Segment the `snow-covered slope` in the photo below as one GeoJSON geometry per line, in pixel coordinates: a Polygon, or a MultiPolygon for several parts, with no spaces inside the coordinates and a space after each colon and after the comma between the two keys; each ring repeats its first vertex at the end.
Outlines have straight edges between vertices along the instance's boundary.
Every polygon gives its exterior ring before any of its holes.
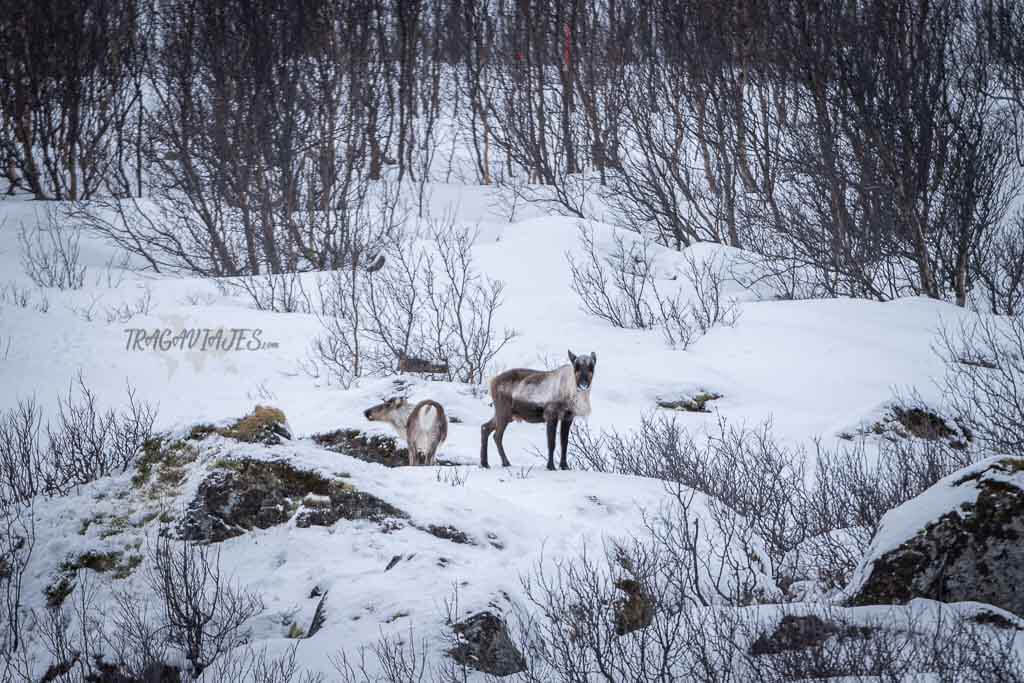
{"type": "MultiPolygon", "coordinates": [[[[474,257],[478,269],[506,284],[504,305],[498,312],[498,326],[515,329],[520,335],[497,356],[495,368],[551,366],[565,362],[566,350],[598,352],[599,359],[593,393],[593,426],[629,428],[654,407],[655,397],[708,389],[724,396],[714,405],[727,419],[755,423],[772,417],[778,436],[800,442],[820,435],[828,439],[891,400],[894,389],[916,388],[925,400],[937,397],[933,381],[943,371],[930,346],[942,321],[954,321],[963,311],[943,303],[919,298],[883,303],[858,300],[745,301],[736,327],[715,329],[685,351],[670,349],[656,331],[618,330],[582,311],[572,290],[564,253],[577,249],[578,220],[559,217],[534,218],[511,224],[484,213],[474,257]]],[[[109,287],[111,251],[88,235],[82,237],[83,261],[89,266],[84,289],[70,292],[47,291],[48,313],[0,303],[0,409],[30,394],[49,407],[79,372],[104,401],[122,401],[126,380],[137,389],[139,398],[159,403],[161,427],[242,416],[262,397],[282,407],[300,435],[351,425],[366,426],[361,411],[387,392],[371,380],[349,392],[310,378],[301,368],[321,327],[314,315],[255,311],[243,296],[225,296],[209,281],[113,271],[118,287],[109,287]],[[245,328],[262,330],[261,339],[277,346],[259,351],[216,352],[126,350],[132,329],[245,328]],[[125,322],[105,322],[105,310],[135,302],[150,291],[151,311],[125,322]],[[94,320],[82,319],[89,307],[94,320]]],[[[0,286],[12,282],[31,287],[21,268],[16,236],[18,224],[36,220],[37,203],[6,199],[0,207],[8,222],[0,232],[0,286]]],[[[460,400],[442,390],[436,398],[458,401],[464,424],[452,426],[445,454],[449,459],[475,463],[479,424],[488,417],[487,399],[460,400]]],[[[655,247],[659,285],[671,290],[684,256],[655,247]]],[[[542,433],[515,427],[508,437],[515,453],[542,442],[542,433]]],[[[688,414],[683,418],[696,429],[714,417],[688,414]]],[[[591,223],[606,244],[614,227],[591,223]]],[[[701,257],[716,248],[700,245],[701,257]]]]}
{"type": "MultiPolygon", "coordinates": [[[[307,625],[318,600],[309,596],[315,586],[331,592],[324,637],[300,642],[302,664],[328,673],[333,652],[372,643],[384,632],[407,632],[412,625],[439,653],[447,600],[457,588],[460,610],[482,609],[494,601],[521,597],[520,577],[545,561],[570,556],[641,528],[643,511],[656,509],[667,496],[661,481],[581,472],[548,472],[543,469],[543,428],[514,423],[504,441],[514,468],[479,470],[480,425],[492,415],[489,400],[482,388],[409,379],[409,398],[439,400],[454,419],[439,458],[462,465],[448,474],[437,468],[388,469],[316,447],[309,436],[345,427],[384,434],[388,429],[365,421],[362,410],[395,392],[393,378],[367,378],[346,390],[311,377],[301,369],[321,325],[313,314],[257,312],[244,297],[225,294],[207,280],[123,271],[107,266],[114,252],[87,234],[81,240],[87,286],[74,292],[47,291],[47,312],[0,302],[0,411],[32,395],[52,414],[58,397],[79,373],[104,405],[119,406],[129,382],[140,399],[159,404],[158,429],[179,434],[190,425],[241,417],[257,403],[270,403],[285,411],[296,439],[281,446],[263,447],[209,436],[181,489],[156,502],[137,494],[129,474],[88,485],[72,497],[37,504],[37,543],[25,592],[29,607],[42,607],[56,568],[68,555],[110,547],[137,554],[151,541],[163,509],[178,512],[190,502],[201,479],[221,457],[278,458],[344,480],[404,511],[417,526],[451,525],[474,541],[466,545],[435,537],[408,523],[386,534],[367,520],[301,529],[290,523],[223,542],[220,559],[229,574],[263,596],[267,609],[252,623],[256,640],[278,650],[289,646],[286,621],[307,625]],[[255,328],[276,347],[254,351],[206,352],[128,350],[128,329],[255,328]],[[133,302],[151,295],[150,310],[125,322],[107,322],[104,311],[133,302]],[[83,525],[88,519],[128,518],[114,533],[103,523],[83,525]]],[[[697,434],[721,417],[733,424],[773,421],[775,436],[797,445],[836,439],[839,433],[873,415],[898,391],[917,390],[925,401],[940,402],[935,383],[943,368],[930,348],[939,327],[965,314],[950,305],[920,298],[881,303],[857,300],[761,301],[734,286],[732,293],[743,301],[738,324],[713,330],[685,351],[668,348],[658,331],[618,330],[582,311],[572,290],[565,255],[578,249],[579,220],[538,216],[512,222],[491,212],[482,190],[439,186],[433,194],[439,210],[459,195],[458,220],[480,226],[473,257],[479,270],[506,284],[497,324],[520,333],[497,357],[494,369],[553,366],[564,362],[567,350],[598,353],[589,426],[627,431],[656,409],[656,399],[710,391],[721,395],[710,413],[678,413],[679,421],[697,434]]],[[[18,259],[17,226],[38,220],[39,205],[16,198],[0,201],[0,283],[31,287],[18,259]]],[[[683,254],[655,249],[659,287],[678,288],[683,254]]],[[[106,596],[115,584],[142,590],[142,570],[123,579],[95,576],[106,596]]],[[[696,258],[731,258],[729,250],[703,245],[693,250],[696,258]]],[[[599,246],[610,244],[614,226],[592,223],[599,246]]]]}

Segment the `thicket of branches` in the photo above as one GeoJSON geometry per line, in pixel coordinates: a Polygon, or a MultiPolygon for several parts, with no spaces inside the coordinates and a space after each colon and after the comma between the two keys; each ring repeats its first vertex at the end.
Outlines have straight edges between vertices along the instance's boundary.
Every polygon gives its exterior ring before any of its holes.
{"type": "Polygon", "coordinates": [[[1014,0],[919,0],[805,3],[603,0],[481,3],[467,0],[324,0],[197,3],[180,0],[91,0],[74,4],[47,0],[9,5],[0,16],[0,37],[10,50],[0,69],[0,144],[8,186],[46,197],[99,201],[82,206],[79,217],[158,269],[180,268],[215,277],[338,268],[365,258],[366,210],[378,203],[382,178],[415,184],[422,214],[426,183],[467,169],[453,160],[468,158],[475,182],[503,184],[514,196],[584,218],[595,195],[610,201],[622,221],[677,249],[698,241],[716,241],[753,250],[769,272],[800,273],[803,293],[880,298],[920,293],[1002,312],[1019,311],[1024,290],[1024,260],[1018,259],[1021,217],[1010,210],[1024,160],[1024,12],[1014,0]]]}
{"type": "Polygon", "coordinates": [[[477,233],[457,226],[452,215],[425,221],[415,233],[397,233],[382,246],[377,268],[348,268],[320,276],[317,285],[318,313],[324,332],[314,340],[310,371],[346,386],[362,375],[389,374],[408,369],[411,363],[432,364],[431,374],[450,380],[482,385],[495,355],[517,334],[512,329],[500,328],[495,315],[503,300],[503,284],[482,274],[473,263],[472,250],[477,233]]]}

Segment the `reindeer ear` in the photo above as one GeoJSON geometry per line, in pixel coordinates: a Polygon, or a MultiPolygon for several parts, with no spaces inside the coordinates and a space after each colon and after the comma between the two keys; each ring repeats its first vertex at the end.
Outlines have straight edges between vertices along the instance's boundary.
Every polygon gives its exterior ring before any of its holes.
{"type": "Polygon", "coordinates": [[[592,365],[596,365],[596,352],[593,352],[589,355],[591,355],[592,362],[591,363],[592,365]]]}
{"type": "Polygon", "coordinates": [[[575,363],[576,359],[576,357],[572,352],[571,350],[568,350],[568,357],[571,363],[575,363]]]}

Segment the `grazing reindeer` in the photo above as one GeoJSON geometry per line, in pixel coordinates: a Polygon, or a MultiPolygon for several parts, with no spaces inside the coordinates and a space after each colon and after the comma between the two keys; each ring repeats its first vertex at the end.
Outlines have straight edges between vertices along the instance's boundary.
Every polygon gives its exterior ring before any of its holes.
{"type": "Polygon", "coordinates": [[[596,354],[576,356],[569,350],[568,356],[571,363],[550,371],[515,369],[504,372],[491,379],[490,388],[495,410],[494,417],[481,427],[481,467],[488,468],[488,439],[492,431],[504,467],[510,465],[503,448],[503,434],[511,421],[524,421],[530,423],[547,423],[548,469],[554,470],[553,454],[557,427],[561,423],[561,450],[560,469],[568,469],[566,454],[569,431],[575,416],[585,417],[590,414],[589,393],[596,363],[596,354]]]}
{"type": "Polygon", "coordinates": [[[447,419],[443,406],[432,400],[425,400],[411,406],[405,398],[392,398],[385,402],[371,407],[363,413],[369,421],[382,421],[391,424],[408,445],[410,465],[433,465],[436,452],[447,436],[447,419]]]}

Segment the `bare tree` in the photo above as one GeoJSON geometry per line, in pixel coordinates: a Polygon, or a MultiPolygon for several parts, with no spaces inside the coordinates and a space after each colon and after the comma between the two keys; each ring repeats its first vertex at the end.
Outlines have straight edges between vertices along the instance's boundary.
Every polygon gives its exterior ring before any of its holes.
{"type": "Polygon", "coordinates": [[[263,609],[262,601],[257,595],[233,585],[228,577],[223,575],[219,563],[219,551],[174,540],[165,536],[157,536],[149,553],[150,564],[146,577],[150,588],[158,599],[162,612],[160,616],[167,629],[166,638],[182,655],[189,665],[193,676],[198,677],[215,659],[246,643],[245,623],[263,609]]]}
{"type": "Polygon", "coordinates": [[[503,284],[477,271],[472,256],[476,233],[456,228],[454,215],[448,214],[438,219],[428,218],[421,233],[398,233],[381,254],[382,266],[369,272],[348,271],[333,273],[320,294],[325,304],[320,318],[326,333],[314,341],[314,353],[333,377],[344,384],[364,374],[387,374],[402,371],[404,359],[419,358],[442,368],[447,379],[475,384],[482,383],[496,354],[516,335],[512,329],[499,330],[496,314],[501,305],[503,284]],[[432,246],[424,247],[411,239],[416,235],[432,240],[432,246]]]}
{"type": "Polygon", "coordinates": [[[76,383],[70,386],[66,397],[60,398],[57,419],[46,427],[47,441],[43,474],[44,490],[49,493],[65,494],[75,487],[118,472],[125,472],[134,462],[144,444],[152,435],[157,409],[151,404],[137,400],[131,384],[127,386],[128,407],[118,413],[112,409],[101,411],[97,397],[80,374],[76,383]]]}
{"type": "Polygon", "coordinates": [[[142,106],[141,93],[135,85],[144,61],[139,36],[143,3],[132,0],[82,2],[71,7],[59,1],[44,1],[5,7],[0,24],[0,39],[8,48],[8,57],[0,68],[0,150],[6,159],[4,172],[12,190],[19,186],[40,199],[86,199],[110,186],[121,193],[128,189],[114,180],[126,174],[127,148],[137,144],[137,139],[124,139],[130,116],[142,106]]]}
{"type": "Polygon", "coordinates": [[[617,232],[612,236],[612,249],[604,255],[595,240],[593,229],[581,226],[579,233],[582,259],[579,263],[569,251],[566,255],[572,279],[572,287],[585,311],[619,328],[651,329],[657,325],[658,319],[650,300],[656,292],[653,269],[653,259],[648,242],[641,240],[629,241],[617,232]]]}
{"type": "Polygon", "coordinates": [[[1024,446],[1024,316],[1001,317],[982,315],[975,319],[941,331],[936,349],[946,364],[946,375],[943,381],[946,397],[958,418],[966,425],[981,445],[995,453],[1018,454],[1024,446]]]}

